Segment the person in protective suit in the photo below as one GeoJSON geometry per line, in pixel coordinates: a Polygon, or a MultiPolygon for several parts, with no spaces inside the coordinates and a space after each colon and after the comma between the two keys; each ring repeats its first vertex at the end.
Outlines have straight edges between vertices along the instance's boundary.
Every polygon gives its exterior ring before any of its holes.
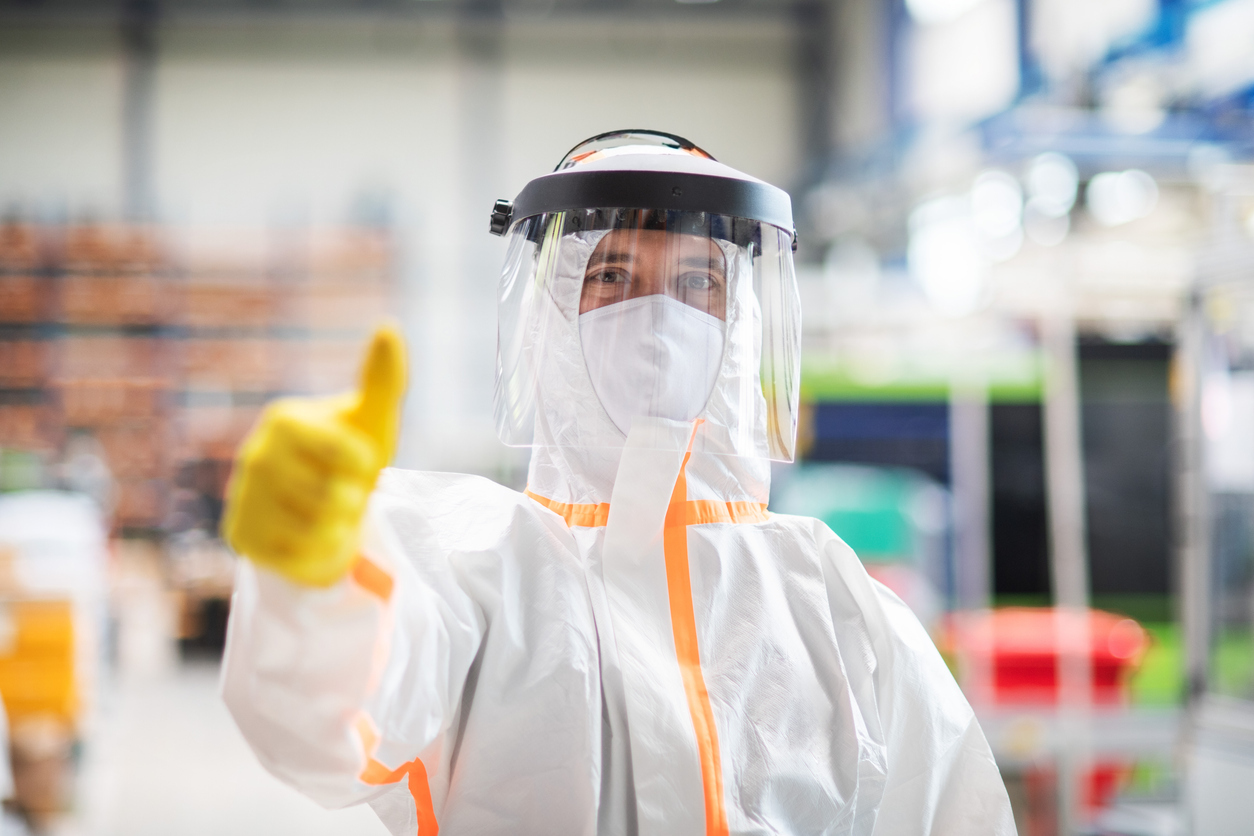
{"type": "Polygon", "coordinates": [[[492,212],[492,231],[510,236],[500,290],[496,422],[503,442],[532,445],[527,489],[520,493],[475,476],[383,469],[394,453],[404,372],[401,338],[387,327],[375,334],[356,394],[273,403],[241,448],[229,491],[223,532],[241,560],[224,663],[223,697],[251,746],[270,772],[328,808],[368,802],[393,834],[1012,834],[1015,827],[999,771],[972,712],[923,628],[899,599],[868,576],[850,548],[818,520],[768,513],[769,462],[793,458],[797,423],[800,319],[794,274],[791,206],[786,193],[729,168],[679,136],[636,131],[595,136],[492,212]]]}

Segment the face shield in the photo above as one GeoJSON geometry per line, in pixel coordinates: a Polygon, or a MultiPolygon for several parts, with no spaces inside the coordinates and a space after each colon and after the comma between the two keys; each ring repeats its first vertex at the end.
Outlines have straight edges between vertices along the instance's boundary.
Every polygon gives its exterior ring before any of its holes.
{"type": "Polygon", "coordinates": [[[594,138],[571,151],[553,174],[532,181],[512,204],[498,201],[493,230],[508,234],[509,244],[498,297],[498,363],[494,405],[497,430],[503,442],[514,446],[621,447],[636,420],[649,417],[704,424],[695,450],[785,460],[793,459],[798,407],[800,320],[792,256],[791,207],[786,193],[720,164],[686,141],[666,135],[632,132],[594,138]]]}

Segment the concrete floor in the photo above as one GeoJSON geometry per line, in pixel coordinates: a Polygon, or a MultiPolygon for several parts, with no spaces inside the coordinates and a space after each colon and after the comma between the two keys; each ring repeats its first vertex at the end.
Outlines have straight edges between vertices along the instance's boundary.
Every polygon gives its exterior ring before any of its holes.
{"type": "Polygon", "coordinates": [[[358,836],[384,836],[388,833],[368,807],[327,812],[266,773],[248,748],[218,695],[216,663],[176,663],[161,670],[120,678],[102,688],[95,729],[83,753],[75,813],[64,832],[94,836],[220,836],[227,833],[236,836],[332,836],[337,833],[358,836]]]}

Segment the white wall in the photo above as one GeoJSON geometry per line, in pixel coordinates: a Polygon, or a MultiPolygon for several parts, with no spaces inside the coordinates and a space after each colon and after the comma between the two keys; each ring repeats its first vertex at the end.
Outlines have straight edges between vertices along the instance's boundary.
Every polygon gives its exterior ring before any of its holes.
{"type": "Polygon", "coordinates": [[[19,208],[53,216],[69,211],[107,217],[118,213],[121,203],[121,62],[111,40],[75,29],[57,38],[0,27],[0,213],[19,208]]]}

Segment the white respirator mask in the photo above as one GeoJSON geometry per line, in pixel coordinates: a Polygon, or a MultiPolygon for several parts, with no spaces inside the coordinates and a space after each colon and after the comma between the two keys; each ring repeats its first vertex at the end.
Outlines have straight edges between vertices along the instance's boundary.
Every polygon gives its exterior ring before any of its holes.
{"type": "Polygon", "coordinates": [[[594,391],[614,424],[626,435],[634,417],[657,417],[683,421],[694,420],[705,407],[716,383],[724,349],[726,322],[668,296],[655,294],[600,307],[579,315],[579,332],[585,361],[594,391]]]}

